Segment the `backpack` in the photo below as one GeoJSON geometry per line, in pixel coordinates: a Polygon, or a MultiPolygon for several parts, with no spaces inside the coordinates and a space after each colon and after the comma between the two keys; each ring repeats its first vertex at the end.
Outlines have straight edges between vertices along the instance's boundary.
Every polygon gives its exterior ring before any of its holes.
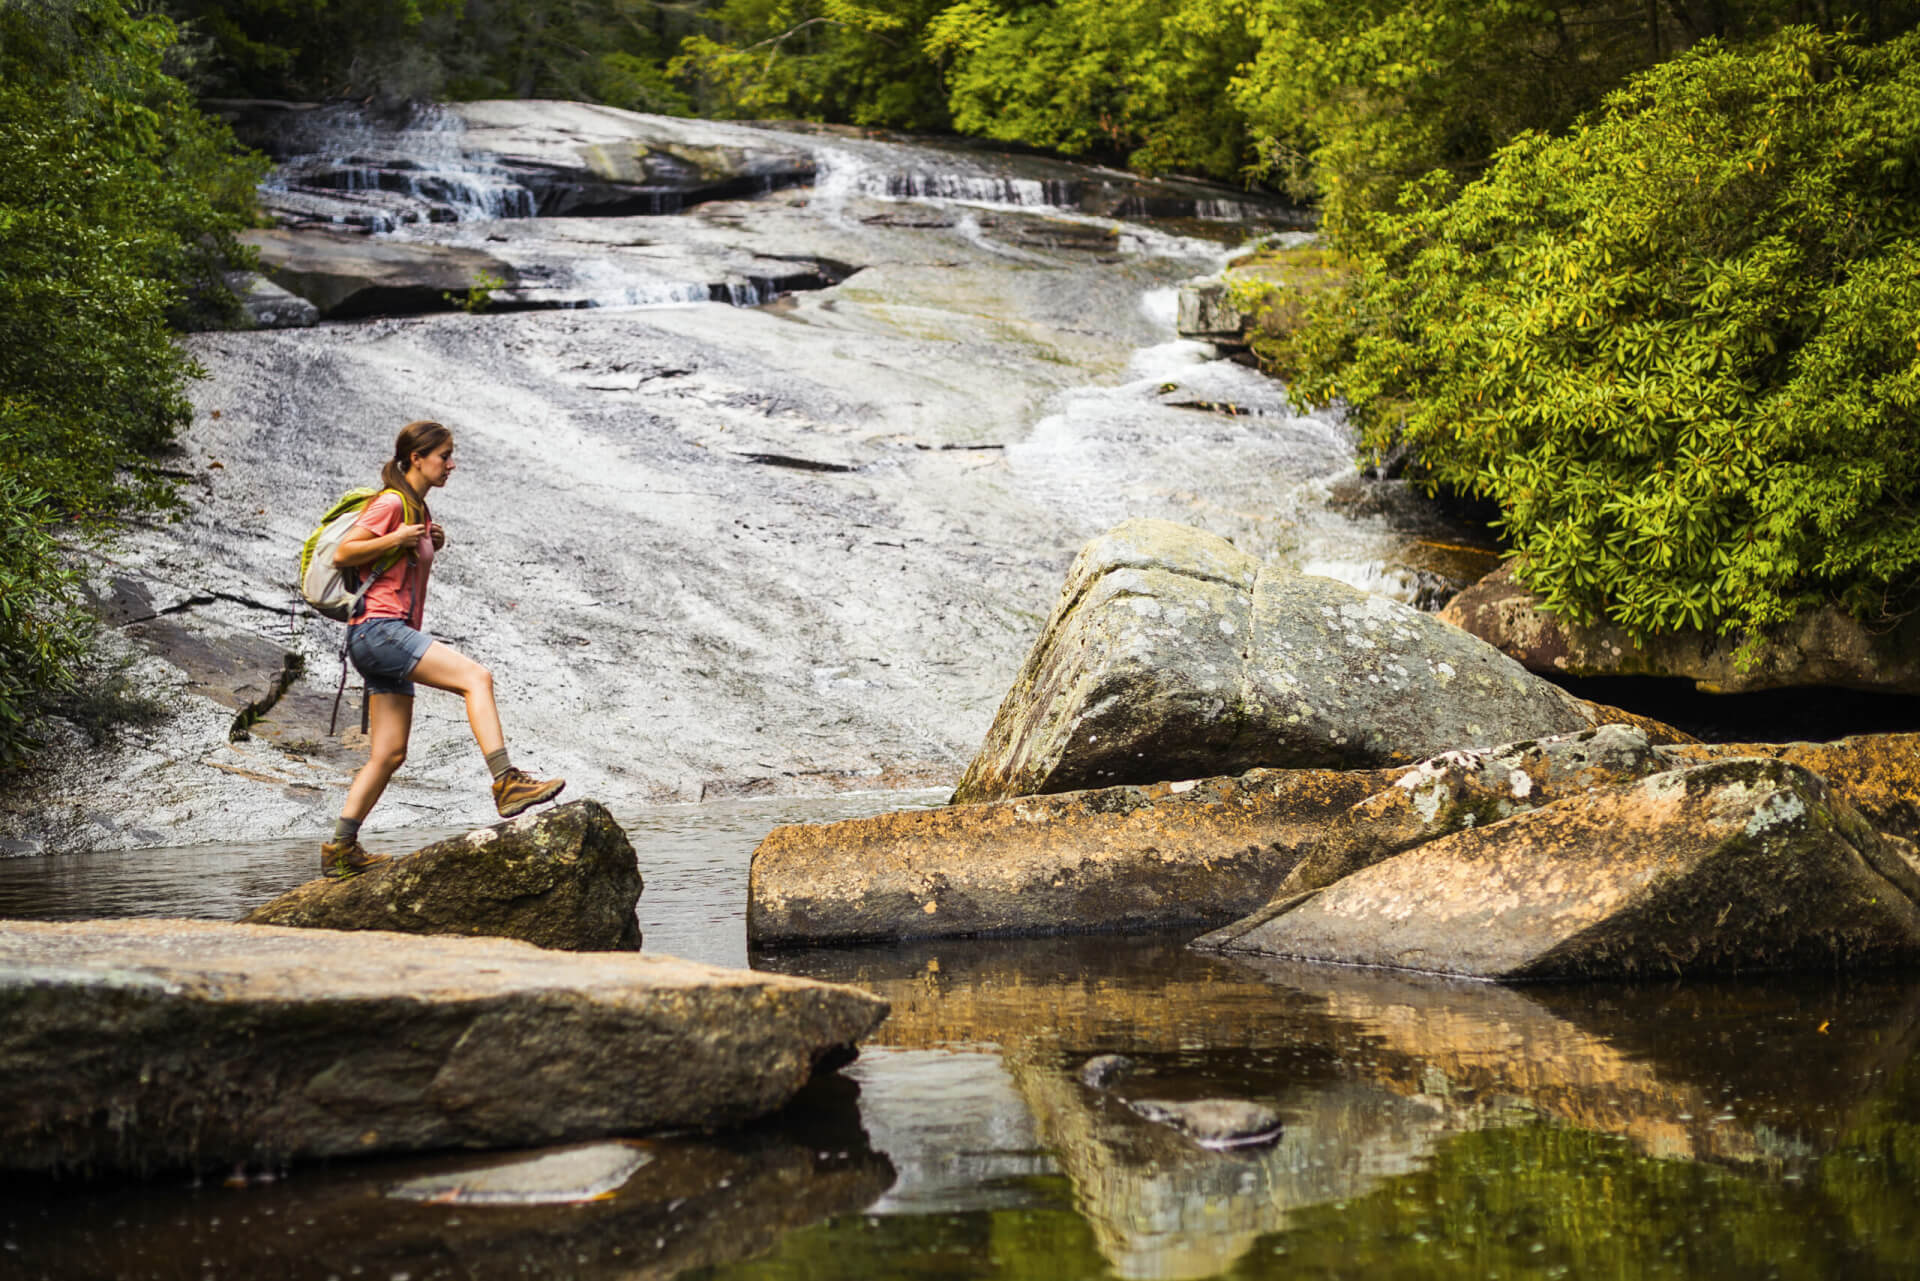
{"type": "MultiPolygon", "coordinates": [[[[302,599],[315,611],[338,622],[347,623],[374,582],[408,554],[399,548],[366,566],[341,568],[333,563],[334,554],[368,503],[388,490],[360,486],[341,495],[328,510],[315,530],[303,543],[299,563],[299,589],[302,599]]],[[[335,733],[339,708],[347,680],[348,659],[347,640],[343,634],[340,651],[341,674],[329,721],[328,735],[335,733]]],[[[396,489],[401,498],[403,523],[418,523],[411,500],[396,489]]],[[[367,732],[367,702],[363,697],[361,730],[367,732]]]]}
{"type": "MultiPolygon", "coordinates": [[[[319,525],[305,541],[300,552],[298,583],[301,597],[313,610],[335,621],[346,623],[373,582],[407,555],[398,548],[367,566],[343,568],[334,565],[334,554],[367,504],[387,490],[359,486],[342,494],[322,517],[319,525]]],[[[403,523],[418,523],[411,501],[401,493],[403,523]]]]}

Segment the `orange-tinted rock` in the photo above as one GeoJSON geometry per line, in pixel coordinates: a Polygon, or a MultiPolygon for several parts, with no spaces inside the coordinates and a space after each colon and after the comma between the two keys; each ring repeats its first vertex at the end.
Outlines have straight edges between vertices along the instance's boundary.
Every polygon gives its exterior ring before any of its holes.
{"type": "Polygon", "coordinates": [[[1329,820],[1392,780],[1386,771],[1260,771],[1238,777],[1085,791],[774,829],[753,855],[748,906],[748,943],[758,947],[975,935],[1103,931],[1221,923],[1260,907],[1329,820]]]}
{"type": "Polygon", "coordinates": [[[1920,733],[1860,735],[1830,742],[1699,744],[1671,748],[1666,755],[1676,763],[1739,757],[1769,757],[1797,765],[1824,778],[1879,831],[1920,843],[1920,733]]]}
{"type": "Polygon", "coordinates": [[[883,1001],[850,988],[672,958],[619,952],[561,953],[506,939],[442,938],[170,920],[113,920],[55,924],[0,922],[0,1169],[115,1171],[466,1147],[517,1147],[652,1130],[734,1125],[781,1108],[821,1065],[841,1061],[887,1014],[883,1001]]]}
{"type": "Polygon", "coordinates": [[[1355,872],[1239,936],[1228,948],[1270,955],[1508,979],[1618,977],[1805,968],[1854,968],[1920,961],[1920,906],[1890,877],[1913,879],[1903,855],[1819,777],[1781,760],[1737,758],[1672,770],[1629,784],[1598,788],[1487,826],[1455,832],[1355,872]]]}
{"type": "Polygon", "coordinates": [[[1466,828],[1488,825],[1594,787],[1622,783],[1672,768],[1659,750],[1637,729],[1615,726],[1480,751],[1449,752],[1405,770],[1394,782],[1327,823],[1322,838],[1307,851],[1262,910],[1194,941],[1195,948],[1220,949],[1301,901],[1301,897],[1413,847],[1466,828]]]}

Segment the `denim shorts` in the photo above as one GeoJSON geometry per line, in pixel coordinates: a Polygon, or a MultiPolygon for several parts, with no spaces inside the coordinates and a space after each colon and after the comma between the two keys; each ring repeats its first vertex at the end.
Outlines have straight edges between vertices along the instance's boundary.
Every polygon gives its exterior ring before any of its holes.
{"type": "Polygon", "coordinates": [[[406,621],[398,618],[374,618],[354,624],[349,629],[348,652],[354,666],[364,679],[369,694],[395,694],[413,698],[416,689],[409,676],[433,642],[431,637],[410,627],[406,621]]]}

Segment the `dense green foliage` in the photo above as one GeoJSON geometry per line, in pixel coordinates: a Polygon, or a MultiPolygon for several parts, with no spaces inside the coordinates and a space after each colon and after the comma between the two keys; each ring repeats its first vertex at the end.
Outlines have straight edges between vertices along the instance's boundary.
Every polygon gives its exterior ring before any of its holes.
{"type": "Polygon", "coordinates": [[[1920,35],[1868,47],[1801,27],[1746,52],[1708,45],[1640,76],[1564,137],[1524,134],[1454,199],[1443,175],[1411,190],[1401,212],[1367,216],[1353,230],[1357,277],[1266,353],[1306,401],[1346,400],[1370,443],[1381,446],[1403,425],[1439,482],[1494,499],[1527,581],[1556,612],[1584,620],[1606,616],[1642,633],[1691,625],[1729,631],[1774,623],[1828,599],[1873,620],[1911,609],[1920,552],[1920,456],[1913,448],[1920,379],[1920,35]]]}
{"type": "Polygon", "coordinates": [[[197,114],[183,85],[163,69],[175,32],[164,18],[134,15],[118,0],[0,2],[0,241],[0,765],[17,762],[31,739],[31,718],[68,683],[86,638],[52,540],[58,529],[89,530],[120,514],[166,503],[170,494],[147,460],[169,442],[190,411],[181,390],[192,368],[172,340],[169,322],[192,308],[232,304],[219,278],[260,169],[234,157],[229,136],[197,114]]]}
{"type": "Polygon", "coordinates": [[[349,97],[393,100],[438,98],[543,97],[593,101],[630,109],[685,113],[691,104],[666,75],[664,64],[684,37],[694,31],[701,0],[310,0],[168,0],[169,12],[209,39],[215,54],[203,75],[204,92],[301,98],[349,97]]]}
{"type": "Polygon", "coordinates": [[[1181,169],[1232,176],[1252,155],[1245,122],[1225,91],[1236,70],[1258,50],[1252,23],[1254,4],[1241,0],[963,0],[940,11],[926,34],[927,50],[947,62],[955,125],[964,132],[1055,148],[1071,153],[1091,151],[1127,156],[1131,164],[1146,170],[1181,169]]]}
{"type": "Polygon", "coordinates": [[[939,0],[882,0],[864,5],[848,0],[725,0],[710,12],[713,31],[689,37],[671,69],[688,83],[695,101],[711,113],[739,116],[794,116],[911,129],[942,129],[948,125],[947,109],[937,70],[920,48],[921,31],[940,7],[939,0]]]}
{"type": "Polygon", "coordinates": [[[1322,198],[1326,224],[1338,233],[1352,214],[1391,208],[1402,187],[1440,169],[1457,185],[1480,176],[1495,151],[1523,130],[1559,130],[1594,107],[1629,75],[1675,56],[1703,39],[1737,42],[1765,36],[1789,21],[1856,27],[1876,37],[1909,27],[1920,13],[1911,3],[1811,6],[1790,0],[1674,0],[1653,6],[1641,0],[1583,0],[1551,5],[1520,0],[1262,0],[1250,15],[1260,49],[1232,80],[1228,92],[1258,150],[1256,169],[1271,174],[1309,174],[1322,198]]]}

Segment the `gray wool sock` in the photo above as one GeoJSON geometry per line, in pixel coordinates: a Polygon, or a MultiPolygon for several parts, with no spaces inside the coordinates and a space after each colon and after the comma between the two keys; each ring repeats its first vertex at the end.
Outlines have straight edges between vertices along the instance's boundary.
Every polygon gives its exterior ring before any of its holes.
{"type": "Polygon", "coordinates": [[[363,820],[342,816],[337,819],[334,834],[334,843],[350,842],[356,840],[363,820]]]}
{"type": "Polygon", "coordinates": [[[486,763],[496,781],[511,768],[508,751],[505,747],[492,752],[487,753],[485,757],[486,763]]]}

